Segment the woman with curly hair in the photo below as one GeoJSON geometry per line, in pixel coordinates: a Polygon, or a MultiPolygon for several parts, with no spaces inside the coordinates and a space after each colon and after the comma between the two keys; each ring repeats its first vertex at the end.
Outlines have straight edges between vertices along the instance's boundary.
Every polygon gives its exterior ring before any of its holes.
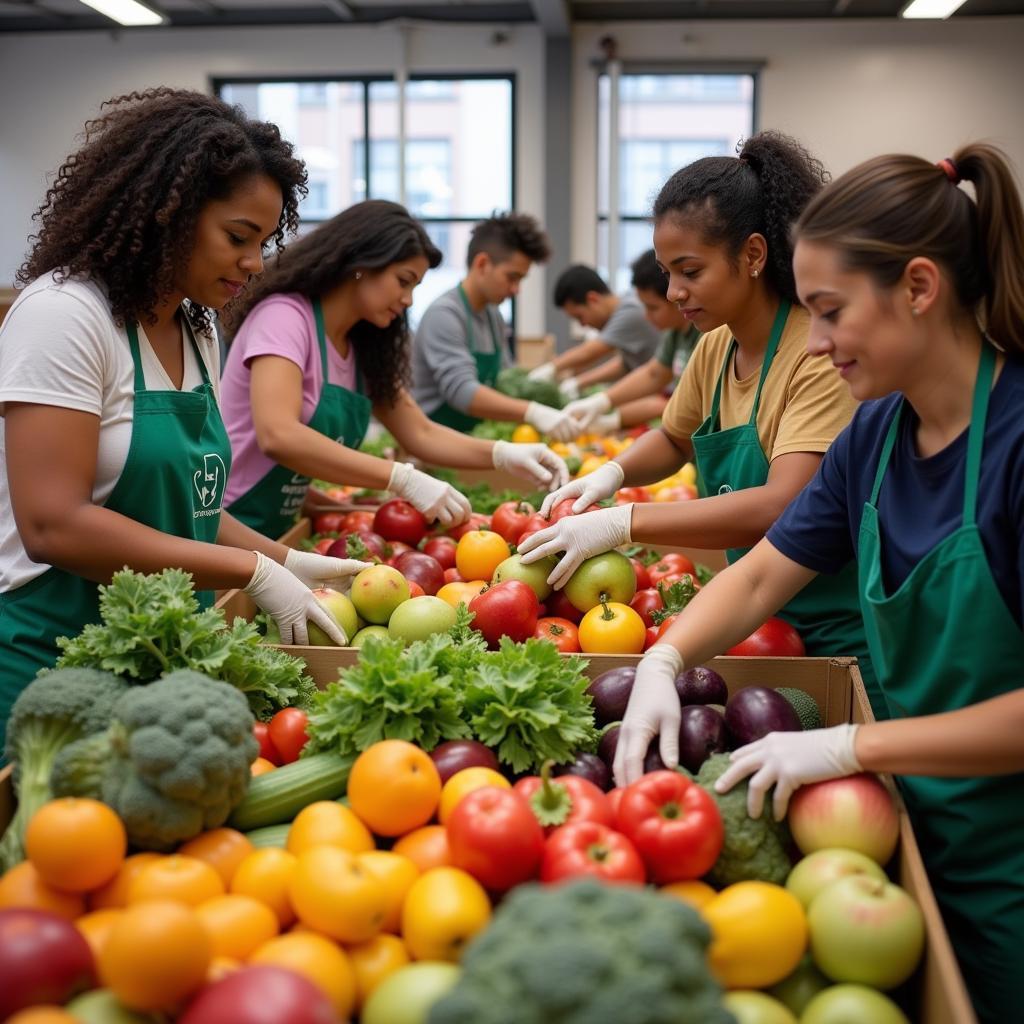
{"type": "MultiPolygon", "coordinates": [[[[663,479],[691,458],[696,464],[701,499],[687,502],[628,504],[565,520],[523,542],[524,562],[566,550],[550,581],[560,587],[583,558],[629,541],[725,550],[731,563],[757,542],[816,471],[827,448],[853,415],[856,403],[826,360],[807,352],[809,317],[797,299],[792,268],[791,226],[828,177],[822,165],[791,137],[764,131],[747,140],[736,157],[706,157],[680,170],[664,185],[654,204],[654,246],[659,263],[669,277],[667,296],[703,334],[663,415],[661,429],[647,433],[615,460],[548,497],[546,505],[572,497],[577,511],[612,495],[624,484],[635,486],[663,479]]],[[[868,689],[874,694],[853,568],[834,577],[823,576],[779,613],[798,630],[809,654],[858,656],[868,689]]],[[[662,760],[675,764],[675,749],[663,739],[662,760]]]]}
{"type": "Polygon", "coordinates": [[[296,224],[298,199],[305,186],[305,169],[274,125],[248,119],[242,110],[196,92],[156,89],[112,99],[86,127],[83,146],[63,163],[38,212],[39,232],[18,277],[23,287],[0,332],[0,724],[20,689],[43,667],[55,663],[58,635],[74,635],[99,616],[97,587],[123,566],[147,573],[177,566],[190,572],[199,591],[242,586],[282,627],[282,637],[304,641],[309,618],[342,643],[345,639],[311,595],[310,587],[347,577],[358,565],[292,554],[221,512],[231,452],[216,400],[219,356],[208,320],[263,269],[263,246],[279,245],[296,224]]]}
{"type": "Polygon", "coordinates": [[[500,464],[538,486],[562,483],[567,478],[562,461],[544,445],[512,445],[473,438],[429,420],[406,391],[410,356],[406,314],[416,285],[442,258],[422,226],[398,203],[371,199],[353,206],[289,245],[251,292],[229,309],[228,324],[235,329],[222,384],[223,407],[232,444],[233,464],[226,500],[233,515],[267,536],[277,536],[293,522],[312,477],[394,492],[446,527],[467,520],[471,510],[467,499],[451,486],[404,463],[378,458],[358,451],[372,412],[412,456],[455,468],[488,469],[500,464]]]}

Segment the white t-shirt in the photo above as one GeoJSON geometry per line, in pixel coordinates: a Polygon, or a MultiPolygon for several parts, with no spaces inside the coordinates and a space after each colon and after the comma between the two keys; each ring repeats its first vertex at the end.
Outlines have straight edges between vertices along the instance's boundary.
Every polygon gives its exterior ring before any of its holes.
{"type": "MultiPolygon", "coordinates": [[[[99,506],[109,497],[124,468],[130,446],[134,405],[134,369],[126,329],[115,325],[103,285],[87,280],[55,281],[51,273],[36,280],[20,293],[0,328],[0,592],[12,591],[40,575],[49,567],[30,560],[16,529],[6,471],[5,402],[19,402],[47,405],[91,413],[99,417],[100,425],[93,500],[99,506]]],[[[140,326],[139,345],[146,387],[156,390],[176,390],[140,326]]],[[[213,335],[195,335],[209,377],[217,393],[219,378],[219,350],[213,335]]],[[[194,351],[183,330],[184,373],[181,391],[193,390],[203,382],[194,351]]]]}

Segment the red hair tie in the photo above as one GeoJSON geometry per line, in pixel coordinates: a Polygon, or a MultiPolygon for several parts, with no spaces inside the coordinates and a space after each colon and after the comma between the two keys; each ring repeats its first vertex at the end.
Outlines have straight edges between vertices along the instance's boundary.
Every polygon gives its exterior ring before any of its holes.
{"type": "Polygon", "coordinates": [[[944,158],[937,161],[937,166],[942,169],[951,183],[955,185],[959,184],[961,180],[960,174],[955,162],[950,158],[944,158]]]}

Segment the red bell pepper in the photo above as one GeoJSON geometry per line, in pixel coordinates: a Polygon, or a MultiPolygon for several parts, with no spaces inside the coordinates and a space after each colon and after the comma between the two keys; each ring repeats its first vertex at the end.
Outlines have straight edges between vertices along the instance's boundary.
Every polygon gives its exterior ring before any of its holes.
{"type": "Polygon", "coordinates": [[[529,777],[519,780],[512,789],[525,799],[545,832],[549,834],[557,827],[580,821],[592,821],[610,827],[614,827],[614,814],[605,794],[597,785],[579,776],[565,775],[552,780],[551,773],[553,762],[548,760],[542,767],[541,775],[529,777]]]}
{"type": "Polygon", "coordinates": [[[642,859],[631,842],[624,836],[603,825],[590,821],[582,821],[557,828],[546,841],[541,868],[541,879],[545,884],[590,875],[606,882],[643,884],[646,880],[646,872],[642,859]]]}
{"type": "Polygon", "coordinates": [[[724,828],[716,803],[699,785],[678,772],[663,770],[649,773],[626,788],[619,806],[617,821],[620,831],[633,842],[644,861],[651,877],[658,884],[699,878],[711,868],[720,853],[724,839],[724,828]]]}

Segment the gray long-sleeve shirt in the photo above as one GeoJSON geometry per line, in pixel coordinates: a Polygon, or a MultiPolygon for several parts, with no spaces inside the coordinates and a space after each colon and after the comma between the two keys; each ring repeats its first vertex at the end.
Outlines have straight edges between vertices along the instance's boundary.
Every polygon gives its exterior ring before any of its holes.
{"type": "Polygon", "coordinates": [[[599,333],[601,340],[619,350],[627,373],[645,363],[655,355],[660,344],[660,333],[646,319],[642,305],[633,291],[621,294],[618,306],[599,333]]]}
{"type": "MultiPolygon", "coordinates": [[[[453,408],[466,414],[480,384],[473,353],[469,344],[466,310],[456,287],[440,295],[425,311],[415,334],[412,349],[412,396],[421,409],[429,416],[446,403],[453,408]]],[[[476,351],[490,353],[494,351],[491,323],[496,333],[503,368],[510,364],[505,343],[506,327],[497,308],[487,306],[481,311],[472,313],[473,344],[476,351]]]]}

